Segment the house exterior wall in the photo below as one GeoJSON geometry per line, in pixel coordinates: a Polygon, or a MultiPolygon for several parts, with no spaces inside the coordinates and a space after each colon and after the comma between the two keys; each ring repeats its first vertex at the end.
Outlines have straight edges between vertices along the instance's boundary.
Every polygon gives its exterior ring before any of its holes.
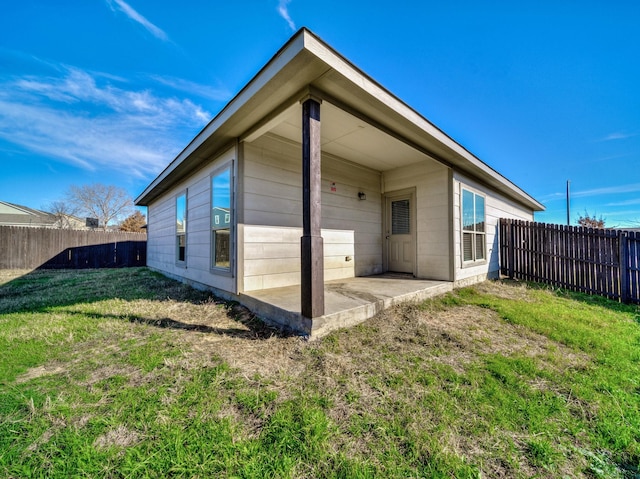
{"type": "Polygon", "coordinates": [[[506,218],[533,221],[534,214],[532,210],[524,207],[493,190],[470,179],[459,173],[453,173],[453,200],[452,209],[454,236],[454,256],[455,274],[454,281],[456,286],[463,286],[499,276],[499,218],[506,218]],[[463,187],[485,197],[486,245],[486,252],[487,260],[472,264],[463,264],[462,252],[461,195],[463,187]]]}
{"type": "Polygon", "coordinates": [[[450,264],[451,247],[450,188],[451,181],[449,168],[435,161],[431,160],[388,171],[383,173],[384,193],[392,193],[396,191],[415,188],[416,228],[416,267],[415,276],[421,278],[448,281],[452,280],[452,272],[450,264]]]}
{"type": "MultiPolygon", "coordinates": [[[[244,193],[243,251],[240,260],[243,264],[242,291],[300,284],[300,238],[302,234],[302,196],[301,145],[268,134],[252,142],[243,144],[244,193]]],[[[382,273],[381,195],[380,191],[381,173],[323,153],[322,160],[322,223],[324,243],[325,267],[324,276],[326,280],[382,273]],[[358,192],[366,193],[366,200],[359,200],[358,192]]]]}
{"type": "Polygon", "coordinates": [[[178,184],[159,199],[148,205],[148,248],[147,265],[168,275],[215,288],[219,290],[236,293],[236,280],[231,273],[214,272],[211,268],[211,174],[225,164],[233,162],[235,169],[236,150],[233,148],[218,156],[206,166],[178,184]],[[186,191],[187,197],[186,260],[183,264],[178,264],[176,254],[176,196],[186,191]]]}
{"type": "MultiPolygon", "coordinates": [[[[300,284],[300,239],[302,232],[301,145],[275,136],[266,135],[250,143],[242,144],[242,178],[238,178],[238,156],[236,148],[231,148],[173,188],[148,206],[148,266],[171,276],[231,293],[300,284]],[[237,260],[228,275],[211,269],[211,174],[229,163],[233,164],[236,183],[241,183],[240,219],[235,237],[237,260]],[[176,254],[176,196],[187,192],[187,251],[185,264],[178,264],[176,254]]],[[[420,278],[453,281],[458,285],[469,284],[499,274],[498,218],[533,220],[533,212],[487,187],[468,178],[435,161],[425,161],[381,173],[323,153],[322,164],[322,233],[324,240],[324,277],[328,280],[383,273],[384,269],[383,232],[384,195],[403,190],[414,191],[416,218],[416,254],[415,275],[420,278]],[[463,187],[486,197],[486,261],[463,265],[461,250],[461,193],[463,187]],[[366,193],[366,200],[359,200],[358,192],[366,193]]]]}

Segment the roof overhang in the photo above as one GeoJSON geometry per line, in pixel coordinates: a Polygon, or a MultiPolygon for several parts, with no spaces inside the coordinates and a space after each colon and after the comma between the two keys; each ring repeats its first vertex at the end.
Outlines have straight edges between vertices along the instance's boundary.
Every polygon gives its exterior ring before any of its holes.
{"type": "Polygon", "coordinates": [[[304,27],[296,33],[257,74],[189,144],[143,192],[136,200],[137,205],[147,205],[208,162],[215,153],[231,147],[239,139],[249,141],[270,130],[297,106],[300,100],[309,94],[319,97],[341,110],[429,157],[497,190],[534,211],[544,210],[543,205],[496,171],[480,160],[418,113],[381,86],[304,27]]]}

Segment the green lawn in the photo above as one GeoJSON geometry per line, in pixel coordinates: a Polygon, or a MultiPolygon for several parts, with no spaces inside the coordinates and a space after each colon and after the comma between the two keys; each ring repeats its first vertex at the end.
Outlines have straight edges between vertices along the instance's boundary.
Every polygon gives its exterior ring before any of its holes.
{"type": "Polygon", "coordinates": [[[240,477],[244,478],[489,477],[640,477],[640,309],[601,299],[511,282],[488,282],[419,304],[407,304],[388,310],[362,325],[310,342],[268,328],[239,306],[218,300],[142,268],[116,270],[0,272],[0,477],[240,477]]]}

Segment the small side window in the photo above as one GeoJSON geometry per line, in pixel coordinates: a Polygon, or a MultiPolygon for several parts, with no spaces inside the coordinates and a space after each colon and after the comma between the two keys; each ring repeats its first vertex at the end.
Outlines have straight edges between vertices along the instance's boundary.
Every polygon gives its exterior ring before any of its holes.
{"type": "Polygon", "coordinates": [[[211,213],[211,226],[212,234],[211,238],[212,250],[212,268],[226,270],[230,270],[231,266],[231,256],[232,218],[233,214],[232,209],[232,182],[231,165],[228,165],[214,174],[211,178],[211,204],[212,208],[211,213]]]}
{"type": "Polygon", "coordinates": [[[176,261],[183,264],[186,260],[186,250],[187,245],[186,241],[187,221],[187,197],[186,192],[176,197],[176,261]]]}

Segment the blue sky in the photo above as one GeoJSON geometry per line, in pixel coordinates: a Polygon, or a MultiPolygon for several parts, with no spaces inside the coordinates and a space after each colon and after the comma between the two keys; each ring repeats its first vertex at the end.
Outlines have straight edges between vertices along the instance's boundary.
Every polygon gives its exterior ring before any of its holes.
{"type": "Polygon", "coordinates": [[[418,2],[265,0],[227,2],[203,1],[128,0],[46,1],[26,0],[5,5],[0,20],[0,200],[41,208],[62,197],[69,186],[99,182],[121,186],[135,197],[302,25],[308,27],[346,57],[492,167],[519,185],[548,208],[536,217],[537,221],[566,223],[565,182],[571,180],[571,223],[583,212],[604,217],[608,226],[640,226],[640,1],[422,1],[418,2]]]}

